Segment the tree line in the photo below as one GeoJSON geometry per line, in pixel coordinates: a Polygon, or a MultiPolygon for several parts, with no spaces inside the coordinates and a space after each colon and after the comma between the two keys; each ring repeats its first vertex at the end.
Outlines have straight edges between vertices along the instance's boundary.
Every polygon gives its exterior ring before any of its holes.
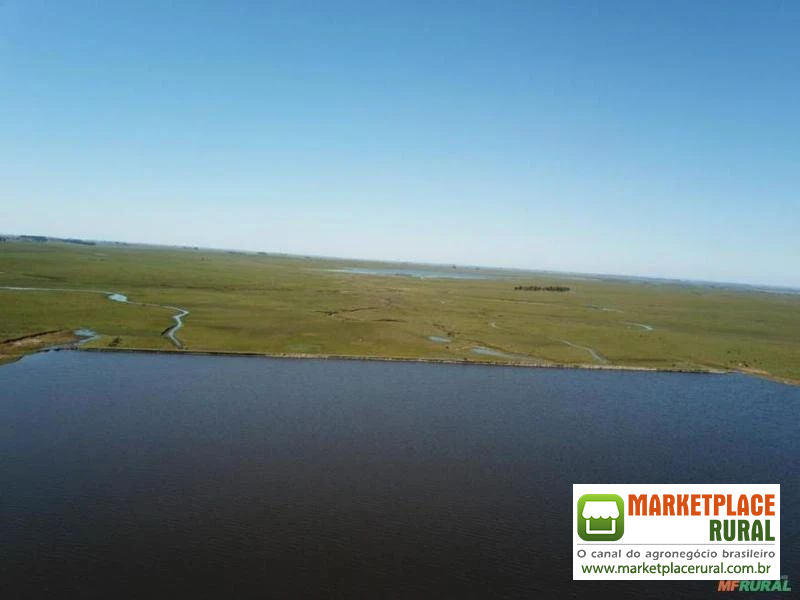
{"type": "Polygon", "coordinates": [[[566,292],[570,291],[570,288],[565,286],[554,286],[556,285],[546,286],[530,285],[526,286],[522,285],[518,285],[513,289],[520,291],[537,291],[560,292],[566,292]]]}

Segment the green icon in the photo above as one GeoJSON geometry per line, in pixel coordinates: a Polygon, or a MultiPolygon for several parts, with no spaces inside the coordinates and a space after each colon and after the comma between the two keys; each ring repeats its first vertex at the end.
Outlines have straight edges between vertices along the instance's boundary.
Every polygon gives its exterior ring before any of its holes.
{"type": "Polygon", "coordinates": [[[624,532],[624,501],[620,496],[613,494],[585,494],[579,498],[577,507],[578,523],[578,536],[585,541],[615,541],[620,539],[624,532]]]}

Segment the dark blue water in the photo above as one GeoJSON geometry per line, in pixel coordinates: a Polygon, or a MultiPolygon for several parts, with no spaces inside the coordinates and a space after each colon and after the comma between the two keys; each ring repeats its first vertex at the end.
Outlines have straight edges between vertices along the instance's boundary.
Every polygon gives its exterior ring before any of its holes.
{"type": "Polygon", "coordinates": [[[782,569],[797,585],[800,489],[798,476],[800,389],[747,377],[363,362],[64,352],[34,355],[0,369],[0,590],[3,598],[267,598],[373,598],[608,597],[639,598],[714,597],[715,582],[572,582],[571,577],[571,485],[576,482],[665,483],[782,483],[782,569]]]}

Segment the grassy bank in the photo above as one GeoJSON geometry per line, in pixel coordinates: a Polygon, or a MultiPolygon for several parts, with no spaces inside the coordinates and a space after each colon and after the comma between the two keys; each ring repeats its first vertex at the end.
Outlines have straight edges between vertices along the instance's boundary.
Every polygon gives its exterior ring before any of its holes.
{"type": "Polygon", "coordinates": [[[0,342],[0,364],[2,364],[16,360],[27,354],[47,348],[72,344],[82,339],[70,330],[57,330],[55,331],[45,331],[34,334],[22,336],[17,338],[5,339],[0,342]]]}
{"type": "MultiPolygon", "coordinates": [[[[504,272],[505,279],[427,279],[352,274],[330,270],[354,266],[382,266],[347,261],[181,249],[164,249],[114,245],[82,246],[61,243],[7,242],[0,244],[0,286],[38,287],[117,291],[138,302],[186,307],[190,313],[178,335],[190,351],[310,355],[543,364],[584,364],[684,370],[704,369],[743,370],[777,378],[800,380],[800,297],[698,286],[563,277],[504,272]],[[569,287],[569,292],[514,288],[569,287]],[[474,354],[476,346],[499,354],[494,356],[474,354]],[[429,335],[451,340],[439,343],[430,340],[429,335]]],[[[174,346],[160,334],[171,324],[171,312],[155,307],[115,303],[96,293],[0,290],[0,340],[10,340],[43,332],[90,328],[101,335],[86,346],[175,351],[174,346]]],[[[488,276],[491,270],[446,269],[455,274],[488,276]]]]}

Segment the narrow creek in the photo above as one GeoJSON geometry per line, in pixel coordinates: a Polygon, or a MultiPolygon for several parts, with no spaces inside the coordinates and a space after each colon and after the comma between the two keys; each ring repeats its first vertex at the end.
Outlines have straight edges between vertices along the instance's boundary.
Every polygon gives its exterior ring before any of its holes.
{"type": "Polygon", "coordinates": [[[127,296],[118,292],[88,289],[60,288],[27,287],[17,286],[0,286],[0,289],[15,291],[34,291],[57,292],[89,293],[102,294],[112,301],[134,305],[152,307],[174,311],[172,317],[174,324],[163,331],[161,335],[167,338],[178,348],[184,348],[184,344],[176,335],[177,331],[181,329],[183,325],[183,318],[190,314],[188,310],[180,307],[150,303],[138,302],[129,300],[127,296]]]}
{"type": "Polygon", "coordinates": [[[583,350],[589,353],[596,362],[603,364],[607,364],[609,363],[608,359],[607,359],[598,353],[593,349],[589,347],[576,344],[566,340],[557,340],[563,343],[574,348],[583,350]]]}
{"type": "Polygon", "coordinates": [[[631,322],[625,322],[626,324],[640,328],[646,331],[651,331],[655,330],[653,326],[641,323],[631,322]]]}

